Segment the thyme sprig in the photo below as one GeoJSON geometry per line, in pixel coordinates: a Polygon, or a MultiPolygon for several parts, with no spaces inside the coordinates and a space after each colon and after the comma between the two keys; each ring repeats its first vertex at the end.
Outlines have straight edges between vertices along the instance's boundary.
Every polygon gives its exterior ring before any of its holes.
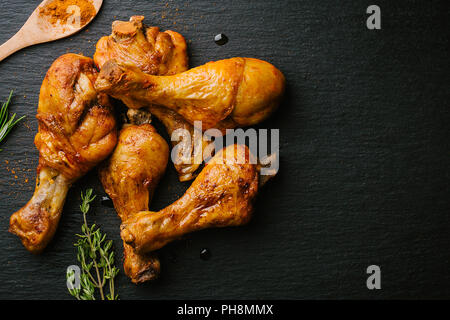
{"type": "MultiPolygon", "coordinates": [[[[8,111],[8,107],[12,98],[13,90],[11,90],[7,101],[3,103],[1,108],[0,111],[0,143],[3,141],[15,125],[24,118],[26,117],[24,116],[23,116],[15,120],[16,114],[15,112],[10,118],[8,111]]],[[[0,149],[1,152],[3,150],[1,149],[0,149]]]]}
{"type": "MultiPolygon", "coordinates": [[[[80,285],[79,289],[72,287],[69,291],[70,294],[79,300],[96,300],[96,290],[97,288],[101,300],[117,300],[118,296],[115,292],[114,279],[120,270],[114,266],[114,253],[112,250],[112,240],[106,240],[106,234],[103,234],[95,224],[89,227],[87,221],[86,215],[90,208],[90,204],[96,197],[93,193],[93,189],[87,189],[85,194],[81,193],[82,204],[80,205],[80,209],[83,214],[83,224],[81,228],[82,234],[77,234],[79,239],[74,245],[77,249],[77,258],[81,266],[80,285]],[[106,293],[105,285],[107,285],[108,293],[106,293]]],[[[75,276],[73,271],[67,272],[67,281],[74,284],[75,276]]]]}

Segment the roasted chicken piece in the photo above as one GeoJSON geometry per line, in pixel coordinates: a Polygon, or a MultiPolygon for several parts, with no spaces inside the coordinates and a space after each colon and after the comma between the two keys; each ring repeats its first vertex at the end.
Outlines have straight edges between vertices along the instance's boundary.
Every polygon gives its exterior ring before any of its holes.
{"type": "MultiPolygon", "coordinates": [[[[226,129],[230,129],[235,127],[234,122],[228,118],[222,121],[217,124],[217,130],[213,136],[209,136],[203,133],[203,128],[199,127],[195,127],[188,122],[180,115],[176,112],[170,109],[156,105],[152,105],[147,109],[163,123],[166,128],[169,135],[172,139],[172,145],[173,147],[171,156],[175,167],[179,175],[180,182],[191,180],[197,176],[197,172],[203,162],[204,155],[208,156],[211,150],[214,146],[213,140],[218,136],[222,136],[226,133],[226,129]],[[181,129],[184,133],[176,133],[181,129]]],[[[142,109],[128,109],[128,115],[138,115],[141,117],[147,112],[142,109]]]]}
{"type": "MultiPolygon", "coordinates": [[[[151,27],[145,28],[142,22],[144,18],[143,16],[132,16],[129,21],[115,21],[112,25],[112,34],[101,38],[97,43],[94,61],[100,69],[106,61],[113,59],[122,63],[136,66],[145,73],[153,75],[171,75],[188,70],[187,46],[184,39],[179,33],[172,31],[161,32],[158,27],[151,27]]],[[[164,124],[170,136],[176,130],[182,128],[194,133],[194,127],[181,116],[169,109],[149,104],[149,110],[164,124]]],[[[190,180],[195,176],[195,172],[200,165],[194,158],[193,149],[195,142],[191,141],[190,149],[192,153],[190,158],[183,162],[181,154],[185,154],[181,148],[181,138],[180,141],[171,141],[174,147],[178,146],[180,152],[176,154],[175,167],[179,174],[180,181],[190,180]]],[[[147,122],[151,114],[142,110],[130,110],[127,117],[138,123],[147,122]]],[[[201,138],[200,144],[207,143],[201,138]]]]}
{"type": "Polygon", "coordinates": [[[130,108],[140,108],[153,104],[164,106],[177,112],[193,125],[195,121],[201,121],[204,129],[215,128],[222,120],[243,127],[253,125],[267,118],[277,107],[284,91],[285,83],[284,76],[279,70],[269,63],[261,60],[249,58],[232,58],[215,62],[211,62],[176,75],[166,76],[155,76],[144,73],[137,67],[112,60],[105,63],[96,82],[97,89],[123,101],[130,108]]]}
{"type": "Polygon", "coordinates": [[[131,64],[142,70],[143,72],[154,75],[171,75],[185,71],[188,67],[187,47],[184,37],[176,32],[168,30],[162,33],[158,27],[152,27],[144,28],[143,22],[144,16],[132,16],[129,21],[114,21],[112,25],[112,35],[101,37],[96,46],[96,51],[94,55],[94,61],[100,69],[108,60],[114,59],[123,63],[131,64]]]}
{"type": "Polygon", "coordinates": [[[121,227],[121,233],[122,239],[139,253],[150,252],[158,249],[187,233],[211,227],[239,226],[246,223],[250,220],[253,209],[253,202],[259,187],[259,166],[253,156],[245,145],[234,144],[227,147],[217,153],[206,165],[183,196],[172,204],[158,212],[143,211],[126,220],[121,227]]]}
{"type": "MultiPolygon", "coordinates": [[[[202,163],[202,154],[210,142],[204,138],[201,129],[197,129],[183,118],[181,115],[167,108],[154,105],[152,105],[149,109],[163,124],[166,128],[169,136],[173,136],[175,131],[181,129],[185,130],[186,133],[189,133],[189,138],[185,137],[183,135],[179,136],[176,140],[172,140],[172,159],[179,176],[179,181],[187,181],[196,177],[196,172],[202,163]],[[186,138],[189,140],[187,142],[182,140],[186,138]],[[193,133],[197,130],[196,134],[193,133]]],[[[136,109],[129,109],[129,113],[136,112],[136,109]]],[[[139,113],[142,109],[137,110],[139,113]]]]}
{"type": "Polygon", "coordinates": [[[108,96],[95,90],[94,83],[98,74],[92,59],[77,54],[65,54],[54,61],[47,73],[41,86],[37,116],[39,127],[34,143],[39,151],[39,165],[37,169],[37,180],[35,192],[30,201],[21,209],[11,216],[9,230],[20,237],[23,244],[30,252],[37,253],[41,252],[52,238],[57,227],[68,190],[71,184],[108,156],[115,147],[117,140],[117,133],[115,120],[108,96]]]}
{"type": "MultiPolygon", "coordinates": [[[[120,131],[118,144],[111,157],[100,167],[99,176],[105,190],[113,201],[115,209],[123,222],[140,211],[147,210],[154,191],[160,179],[165,171],[168,160],[168,146],[166,142],[149,123],[139,125],[127,125],[120,131]]],[[[132,247],[124,243],[124,272],[135,283],[139,283],[154,279],[159,275],[160,265],[158,258],[153,254],[137,254],[132,247]]]]}

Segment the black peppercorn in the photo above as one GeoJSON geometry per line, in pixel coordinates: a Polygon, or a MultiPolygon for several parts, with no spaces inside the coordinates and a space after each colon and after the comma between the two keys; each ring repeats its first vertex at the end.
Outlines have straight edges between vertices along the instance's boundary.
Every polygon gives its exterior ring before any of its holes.
{"type": "Polygon", "coordinates": [[[214,38],[215,43],[218,45],[223,45],[227,43],[228,41],[228,39],[226,35],[221,33],[222,34],[217,34],[214,38]]]}
{"type": "Polygon", "coordinates": [[[205,248],[203,248],[202,250],[201,248],[200,254],[200,258],[203,260],[209,260],[211,256],[211,253],[209,249],[205,248]]]}

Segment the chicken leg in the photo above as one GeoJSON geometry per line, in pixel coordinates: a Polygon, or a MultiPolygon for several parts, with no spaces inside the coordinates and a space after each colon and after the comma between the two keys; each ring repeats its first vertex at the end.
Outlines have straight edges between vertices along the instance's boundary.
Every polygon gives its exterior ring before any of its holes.
{"type": "MultiPolygon", "coordinates": [[[[177,113],[167,108],[154,105],[149,107],[150,112],[158,118],[163,124],[171,137],[176,130],[182,129],[189,133],[190,141],[186,141],[190,145],[185,145],[183,139],[186,137],[182,136],[177,140],[172,141],[172,158],[175,168],[178,173],[180,182],[191,180],[197,176],[196,172],[202,163],[202,156],[203,152],[195,152],[197,149],[203,151],[208,146],[210,142],[204,138],[204,137],[200,129],[195,136],[194,133],[195,128],[180,115],[177,113]],[[183,158],[186,154],[190,154],[187,159],[183,158]]],[[[143,109],[129,109],[129,113],[133,112],[139,112],[143,109]]]]}
{"type": "Polygon", "coordinates": [[[271,64],[261,60],[249,58],[232,58],[206,64],[172,76],[154,76],[143,73],[139,68],[112,60],[105,63],[95,84],[98,91],[107,93],[116,98],[121,100],[130,108],[140,108],[153,104],[164,106],[177,112],[193,125],[195,121],[202,121],[204,129],[214,128],[220,122],[228,118],[233,121],[236,125],[244,127],[253,125],[266,119],[277,107],[284,91],[285,82],[283,74],[271,64]]]}
{"type": "Polygon", "coordinates": [[[206,165],[183,196],[172,204],[158,212],[143,211],[126,220],[121,227],[121,236],[124,241],[140,253],[156,250],[187,233],[207,228],[214,227],[236,226],[245,224],[250,220],[253,209],[253,203],[259,187],[259,167],[247,146],[234,144],[227,147],[217,153],[206,165]]]}
{"type": "MultiPolygon", "coordinates": [[[[168,146],[166,142],[149,123],[139,125],[128,125],[120,132],[118,144],[112,155],[100,168],[99,175],[104,188],[113,201],[115,209],[122,221],[129,219],[136,213],[144,210],[148,210],[149,202],[158,183],[165,171],[168,160],[168,146]]],[[[158,258],[153,254],[137,254],[132,247],[124,243],[124,272],[135,283],[139,283],[154,279],[159,275],[160,265],[158,258]]]]}
{"type": "Polygon", "coordinates": [[[37,181],[35,191],[31,200],[21,209],[11,216],[9,231],[19,236],[26,249],[33,253],[40,253],[52,238],[56,230],[68,190],[71,184],[108,156],[113,150],[117,140],[116,124],[108,96],[102,93],[97,93],[94,87],[97,74],[93,60],[84,56],[73,54],[65,54],[54,61],[47,73],[41,87],[37,116],[39,127],[34,143],[39,151],[39,165],[37,169],[37,181]]]}
{"type": "Polygon", "coordinates": [[[121,62],[133,65],[148,74],[157,75],[171,75],[188,70],[188,63],[187,48],[185,40],[179,33],[169,30],[162,33],[158,27],[151,27],[145,28],[142,22],[145,18],[142,16],[132,16],[129,21],[114,21],[112,25],[112,34],[101,38],[97,43],[94,58],[96,65],[100,68],[109,60],[114,59],[121,62]]]}
{"type": "MultiPolygon", "coordinates": [[[[158,27],[144,27],[143,22],[144,16],[132,16],[129,21],[114,21],[112,25],[112,34],[101,38],[97,43],[94,61],[100,69],[108,60],[114,59],[122,63],[134,65],[144,72],[151,75],[171,75],[188,70],[187,46],[184,39],[179,33],[169,30],[162,33],[158,27]]],[[[149,104],[148,108],[151,114],[145,110],[129,109],[128,118],[138,122],[147,122],[153,113],[164,125],[170,136],[176,130],[182,128],[193,134],[195,128],[181,116],[172,110],[162,107],[149,104]]],[[[172,141],[173,147],[181,151],[176,154],[174,164],[179,176],[180,181],[186,181],[195,177],[195,172],[201,164],[194,160],[194,154],[186,161],[182,160],[181,153],[186,155],[187,151],[181,149],[182,141],[172,141]]],[[[207,142],[202,136],[201,146],[205,147],[207,142]]],[[[190,147],[192,152],[195,142],[191,141],[190,147]]]]}

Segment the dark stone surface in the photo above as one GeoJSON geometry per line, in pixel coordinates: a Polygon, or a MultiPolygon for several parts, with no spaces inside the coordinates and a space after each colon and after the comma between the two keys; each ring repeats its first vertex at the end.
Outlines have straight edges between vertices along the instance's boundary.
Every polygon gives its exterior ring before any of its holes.
{"type": "MultiPolygon", "coordinates": [[[[105,195],[94,171],[83,178],[71,189],[55,239],[42,255],[34,256],[26,252],[16,237],[7,232],[10,214],[25,204],[32,194],[38,153],[32,142],[38,126],[35,116],[41,82],[52,61],[63,53],[76,51],[92,57],[97,39],[110,33],[111,21],[137,14],[146,15],[146,23],[181,32],[188,39],[192,67],[209,61],[236,56],[256,57],[270,61],[283,71],[287,80],[286,98],[281,108],[262,128],[280,128],[281,165],[279,176],[262,191],[254,218],[246,227],[208,230],[190,235],[161,249],[163,274],[158,282],[136,287],[121,273],[116,282],[121,299],[229,298],[450,298],[449,133],[449,109],[448,10],[443,1],[375,1],[382,9],[382,30],[371,31],[366,28],[366,9],[373,1],[169,1],[105,0],[101,13],[86,30],[70,38],[25,49],[0,63],[0,101],[6,99],[10,89],[16,90],[11,110],[27,117],[8,137],[0,154],[0,266],[0,298],[70,299],[65,286],[65,269],[77,261],[72,244],[81,225],[80,191],[92,186],[98,196],[105,195]],[[370,291],[366,288],[366,267],[372,264],[380,265],[382,273],[382,290],[370,291]],[[225,33],[230,41],[222,47],[214,44],[214,35],[225,33]],[[204,246],[212,250],[211,260],[201,261],[198,253],[204,246]]],[[[5,41],[20,28],[39,1],[3,0],[0,12],[0,43],[5,41]]],[[[90,216],[115,242],[119,266],[121,257],[119,221],[113,209],[102,206],[98,197],[90,216]]],[[[177,182],[175,170],[170,165],[150,207],[155,210],[164,207],[182,195],[188,184],[177,182]]]]}

